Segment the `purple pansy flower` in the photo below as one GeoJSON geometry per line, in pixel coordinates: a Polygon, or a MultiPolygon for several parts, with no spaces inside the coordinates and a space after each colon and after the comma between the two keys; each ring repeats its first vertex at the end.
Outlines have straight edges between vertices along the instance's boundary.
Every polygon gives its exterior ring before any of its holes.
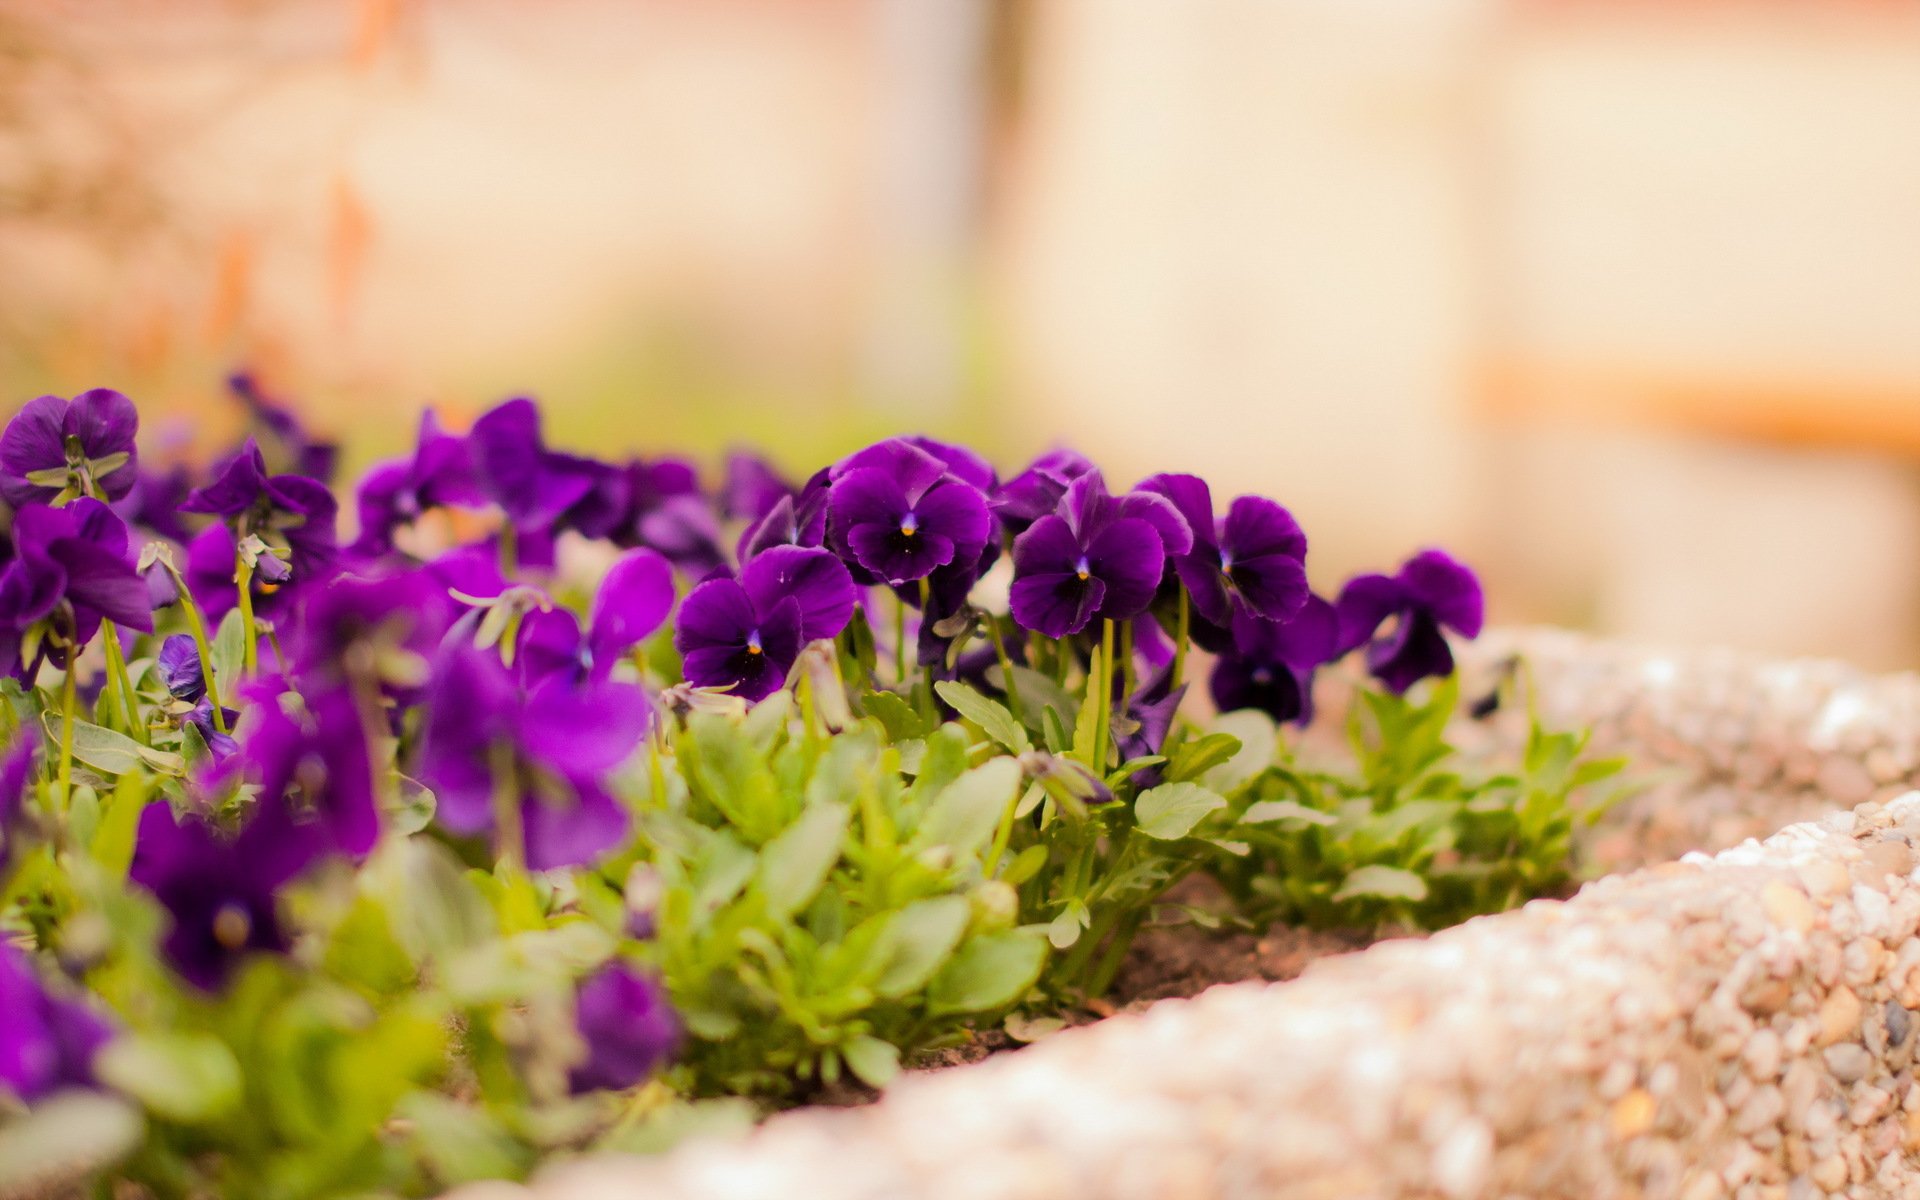
{"type": "Polygon", "coordinates": [[[468,438],[443,431],[432,409],[422,411],[414,454],[376,464],[363,476],[357,490],[359,533],[353,548],[360,556],[379,556],[393,550],[393,533],[431,510],[444,507],[484,507],[488,495],[481,486],[468,438]]]}
{"type": "MultiPolygon", "coordinates": [[[[283,545],[291,554],[291,570],[304,580],[321,573],[333,563],[336,552],[336,501],[327,487],[315,479],[293,474],[269,475],[258,442],[250,437],[211,483],[190,493],[180,511],[224,516],[240,538],[255,534],[271,545],[283,545]]],[[[260,567],[272,569],[264,556],[260,567]]]]}
{"type": "Polygon", "coordinates": [[[769,549],[782,545],[814,548],[823,546],[826,538],[829,490],[824,473],[808,484],[799,494],[780,497],[762,517],[743,532],[737,546],[736,559],[743,564],[769,549]]]}
{"type": "Polygon", "coordinates": [[[152,893],[170,915],[170,926],[160,946],[166,960],[183,979],[203,991],[219,991],[244,955],[254,952],[285,953],[290,944],[277,912],[278,892],[314,860],[319,846],[309,830],[296,824],[283,806],[272,802],[257,809],[237,836],[230,840],[194,817],[177,823],[167,802],[157,800],[142,811],[129,879],[152,893]]]}
{"type": "Polygon", "coordinates": [[[515,646],[514,668],[523,685],[532,686],[556,673],[574,680],[589,674],[595,681],[607,679],[622,657],[661,627],[670,613],[676,596],[672,565],[658,553],[644,548],[624,552],[615,562],[594,594],[584,638],[575,615],[562,608],[535,609],[524,614],[515,646]]]}
{"type": "Polygon", "coordinates": [[[325,482],[331,482],[336,468],[339,448],[337,444],[313,438],[290,407],[267,396],[252,373],[238,372],[228,378],[229,389],[246,407],[254,420],[266,428],[278,443],[293,473],[325,482]]]}
{"type": "Polygon", "coordinates": [[[66,664],[68,649],[88,643],[104,619],[146,633],[153,629],[148,587],[129,560],[126,526],[104,503],[86,497],[58,509],[33,504],[15,515],[14,539],[17,556],[0,574],[0,668],[30,681],[43,657],[57,666],[66,664]]]}
{"type": "Polygon", "coordinates": [[[718,498],[721,512],[729,519],[757,522],[766,516],[778,502],[791,496],[795,490],[767,459],[751,452],[735,451],[728,456],[718,498]]]}
{"type": "Polygon", "coordinates": [[[843,557],[883,583],[897,585],[924,578],[948,563],[974,563],[992,535],[992,522],[981,487],[949,471],[946,461],[902,438],[862,450],[836,467],[829,499],[829,536],[843,557]]]}
{"type": "Polygon", "coordinates": [[[1165,495],[1185,519],[1193,534],[1191,550],[1173,556],[1173,566],[1192,599],[1193,607],[1202,618],[1221,626],[1229,625],[1234,610],[1243,609],[1268,620],[1286,620],[1302,609],[1309,593],[1303,564],[1308,542],[1298,524],[1285,508],[1264,497],[1240,496],[1233,501],[1225,518],[1215,519],[1209,486],[1194,475],[1160,474],[1141,482],[1140,490],[1165,495]]]}
{"type": "MultiPolygon", "coordinates": [[[[233,530],[225,524],[215,524],[202,531],[186,546],[186,562],[182,574],[195,601],[210,620],[217,621],[237,605],[236,578],[237,540],[233,530]]],[[[296,580],[292,567],[278,556],[270,553],[261,555],[249,585],[255,613],[270,619],[291,610],[307,584],[317,580],[306,575],[296,580]]],[[[323,580],[330,568],[322,568],[317,575],[323,580]]]]}
{"type": "Polygon", "coordinates": [[[671,1057],[680,1038],[680,1024],[661,985],[622,962],[616,961],[603,966],[579,985],[576,1001],[576,1023],[585,1051],[584,1060],[572,1069],[570,1089],[576,1094],[600,1090],[625,1090],[638,1085],[671,1057]]]}
{"type": "Polygon", "coordinates": [[[37,754],[41,738],[38,729],[25,728],[16,737],[13,745],[0,764],[0,876],[14,855],[17,841],[22,835],[28,794],[37,765],[37,754]]]}
{"type": "Polygon", "coordinates": [[[501,403],[476,420],[468,437],[483,488],[514,525],[529,530],[545,530],[589,493],[599,478],[593,461],[547,449],[543,441],[539,409],[530,398],[518,397],[501,403]]]}
{"type": "MultiPolygon", "coordinates": [[[[415,702],[427,678],[428,663],[447,631],[464,611],[448,594],[447,587],[429,568],[337,576],[307,591],[300,620],[293,625],[285,641],[293,672],[302,688],[371,685],[403,707],[415,702]]],[[[489,559],[488,569],[498,573],[489,559]]]]}
{"type": "Polygon", "coordinates": [[[1093,470],[1072,481],[1058,512],[1041,517],[1014,541],[1015,578],[1010,593],[1012,615],[1024,627],[1057,639],[1079,632],[1095,619],[1126,620],[1141,614],[1151,602],[1164,573],[1169,552],[1182,553],[1191,548],[1192,537],[1183,518],[1162,495],[1140,492],[1117,498],[1110,496],[1099,473],[1093,470]]]}
{"type": "MultiPolygon", "coordinates": [[[[164,640],[156,657],[156,673],[169,693],[180,706],[172,712],[173,718],[181,728],[190,724],[197,730],[217,763],[225,760],[239,748],[231,733],[222,732],[214,720],[211,700],[207,695],[197,644],[189,635],[172,635],[164,640]]],[[[239,714],[223,706],[221,715],[229,730],[239,714]]]]}
{"type": "Polygon", "coordinates": [[[620,682],[577,684],[556,674],[523,693],[496,655],[478,649],[456,633],[443,646],[426,700],[427,716],[414,774],[437,795],[437,820],[455,834],[474,835],[495,830],[496,788],[511,785],[518,795],[526,864],[535,871],[588,863],[617,848],[628,832],[629,813],[606,788],[605,777],[634,753],[646,734],[651,714],[645,693],[637,685],[620,682]]]}
{"type": "Polygon", "coordinates": [[[92,1006],[80,1000],[55,996],[42,985],[27,955],[6,943],[0,943],[0,1022],[0,1089],[29,1104],[61,1089],[94,1087],[93,1061],[98,1052],[112,1037],[112,1028],[92,1006]]]}
{"type": "MultiPolygon", "coordinates": [[[[1162,669],[1124,701],[1121,712],[1114,722],[1115,745],[1121,762],[1160,754],[1189,685],[1170,687],[1171,673],[1162,669]]],[[[1156,765],[1134,772],[1130,778],[1136,786],[1150,787],[1160,782],[1165,772],[1156,765]]],[[[1122,681],[1116,676],[1117,687],[1122,681]]]]}
{"type": "Polygon", "coordinates": [[[682,658],[685,678],[696,687],[726,688],[751,703],[780,689],[806,643],[837,636],[851,618],[856,596],[855,586],[844,565],[826,550],[775,546],[744,566],[739,579],[715,578],[698,585],[683,601],[674,639],[682,658]]]}
{"type": "Polygon", "coordinates": [[[305,694],[253,695],[239,754],[226,760],[209,782],[216,784],[243,772],[259,781],[261,797],[278,805],[291,804],[314,815],[313,835],[343,854],[356,859],[370,853],[378,839],[380,827],[372,757],[366,725],[350,692],[344,687],[308,688],[305,694]]]}
{"type": "Polygon", "coordinates": [[[1268,621],[1244,612],[1236,615],[1231,628],[1231,646],[1217,658],[1209,683],[1210,693],[1218,710],[1259,709],[1280,722],[1294,721],[1305,725],[1313,715],[1313,679],[1316,667],[1336,657],[1336,621],[1333,605],[1313,595],[1297,616],[1284,622],[1268,621]]]}
{"type": "Polygon", "coordinates": [[[1442,628],[1471,639],[1479,634],[1484,620],[1484,600],[1480,582],[1468,567],[1439,550],[1426,550],[1409,559],[1395,576],[1362,575],[1348,582],[1338,600],[1338,651],[1343,654],[1366,643],[1368,670],[1392,691],[1401,694],[1422,678],[1451,675],[1454,660],[1442,628]],[[1381,624],[1393,617],[1394,625],[1384,636],[1376,636],[1381,624]]]}
{"type": "Polygon", "coordinates": [[[88,494],[111,501],[121,499],[133,487],[137,472],[137,412],[128,397],[108,389],[93,389],[68,401],[48,394],[31,401],[14,416],[0,435],[0,495],[16,507],[36,503],[54,503],[88,494]]]}
{"type": "Polygon", "coordinates": [[[1023,472],[1000,486],[992,495],[991,508],[1002,524],[1015,533],[1022,532],[1034,522],[1056,510],[1073,480],[1094,470],[1094,464],[1078,452],[1062,448],[1044,454],[1034,460],[1023,472]]]}

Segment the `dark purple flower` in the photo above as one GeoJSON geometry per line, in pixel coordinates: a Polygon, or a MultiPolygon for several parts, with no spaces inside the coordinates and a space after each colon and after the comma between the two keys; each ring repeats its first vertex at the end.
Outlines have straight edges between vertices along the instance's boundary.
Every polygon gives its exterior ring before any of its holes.
{"type": "Polygon", "coordinates": [[[828,551],[795,547],[774,547],[745,564],[738,579],[715,578],[698,585],[683,601],[674,639],[682,658],[685,678],[696,687],[727,688],[750,702],[758,701],[782,687],[801,650],[808,642],[836,637],[851,618],[856,596],[854,584],[844,565],[828,551]]]}
{"type": "Polygon", "coordinates": [[[576,1094],[600,1090],[628,1090],[643,1081],[672,1056],[680,1038],[680,1025],[662,986],[621,961],[606,964],[579,985],[576,1001],[576,1024],[585,1048],[585,1058],[571,1071],[570,1088],[576,1094]]]}
{"type": "MultiPolygon", "coordinates": [[[[1171,674],[1163,669],[1125,700],[1114,722],[1114,742],[1121,762],[1160,754],[1180,705],[1184,699],[1188,685],[1170,688],[1171,674]]],[[[1134,772],[1130,778],[1137,787],[1150,787],[1160,782],[1164,773],[1158,765],[1134,772]]]]}
{"type": "Polygon", "coordinates": [[[539,410],[533,400],[521,396],[504,402],[476,419],[469,437],[482,486],[515,526],[543,530],[554,524],[561,515],[584,499],[597,482],[596,465],[589,460],[549,450],[543,442],[539,410]]]}
{"type": "Polygon", "coordinates": [[[1392,691],[1402,693],[1423,678],[1448,676],[1453,670],[1453,657],[1443,627],[1469,639],[1479,635],[1484,619],[1484,599],[1479,581],[1470,569],[1440,550],[1426,550],[1409,559],[1395,576],[1362,575],[1348,582],[1337,601],[1339,654],[1367,644],[1367,669],[1392,691]],[[1394,624],[1386,634],[1377,636],[1380,626],[1391,618],[1394,624]]]}
{"type": "MultiPolygon", "coordinates": [[[[183,574],[193,598],[209,619],[216,622],[237,605],[236,576],[237,541],[233,530],[225,524],[213,524],[188,543],[183,574]]],[[[309,584],[325,581],[333,569],[322,565],[314,574],[297,576],[287,562],[270,553],[261,556],[249,586],[255,612],[261,617],[273,618],[291,611],[309,584]]]]}
{"type": "Polygon", "coordinates": [[[310,434],[290,407],[267,396],[251,373],[239,371],[228,378],[229,389],[245,405],[253,419],[266,428],[277,442],[292,472],[327,483],[332,481],[338,458],[338,444],[317,439],[310,434]]]}
{"type": "Polygon", "coordinates": [[[1312,685],[1316,667],[1336,657],[1336,619],[1333,606],[1313,595],[1299,613],[1290,620],[1274,623],[1245,612],[1236,614],[1231,629],[1231,647],[1218,656],[1209,682],[1211,695],[1218,710],[1259,709],[1279,722],[1296,721],[1304,726],[1313,715],[1312,685]]]}
{"type": "MultiPolygon", "coordinates": [[[[208,748],[211,761],[217,766],[230,760],[239,751],[239,744],[231,733],[222,731],[214,719],[211,699],[203,697],[189,709],[176,715],[174,719],[181,729],[191,725],[208,748]]],[[[221,716],[228,730],[234,728],[240,714],[235,710],[221,706],[221,716]]]]}
{"type": "Polygon", "coordinates": [[[310,830],[295,823],[283,805],[269,802],[254,812],[236,838],[229,839],[194,817],[177,823],[167,802],[157,800],[142,811],[129,878],[152,893],[170,915],[170,925],[160,949],[180,977],[203,991],[219,991],[243,956],[253,952],[285,953],[290,944],[277,912],[278,892],[314,860],[320,847],[310,830]]]}
{"type": "Polygon", "coordinates": [[[1022,532],[1035,521],[1057,509],[1072,481],[1095,469],[1093,463],[1078,452],[1066,449],[1057,449],[1035,459],[1026,470],[1000,486],[992,495],[991,508],[1003,525],[1015,533],[1022,532]]]}
{"type": "Polygon", "coordinates": [[[578,684],[560,675],[551,676],[524,694],[495,654],[474,648],[470,639],[453,636],[443,645],[425,703],[428,711],[414,774],[437,795],[437,820],[455,834],[473,835],[496,830],[497,788],[510,787],[518,797],[526,864],[535,871],[588,863],[617,848],[629,831],[628,811],[606,788],[605,778],[639,748],[652,717],[646,695],[637,685],[619,682],[578,684]]]}
{"type": "Polygon", "coordinates": [[[4,876],[4,869],[12,858],[25,824],[25,807],[37,765],[37,754],[41,738],[38,729],[23,728],[4,758],[0,760],[0,876],[4,876]]]}
{"type": "Polygon", "coordinates": [[[1093,470],[1072,481],[1058,511],[1039,518],[1014,543],[1015,578],[1010,595],[1013,617],[1024,627],[1057,639],[1082,631],[1093,620],[1127,620],[1139,615],[1151,603],[1166,568],[1169,540],[1177,547],[1190,547],[1191,535],[1179,513],[1161,496],[1144,491],[1117,498],[1108,494],[1100,474],[1093,470]]]}
{"type": "Polygon", "coordinates": [[[759,455],[744,451],[735,451],[728,456],[718,499],[721,512],[729,519],[757,522],[766,516],[780,500],[791,497],[795,490],[769,461],[759,455]]]}
{"type": "Polygon", "coordinates": [[[224,761],[210,782],[217,783],[242,772],[257,781],[264,800],[314,814],[314,833],[344,855],[358,859],[371,851],[378,839],[380,826],[369,732],[352,694],[345,687],[309,688],[303,696],[291,692],[255,696],[240,734],[239,754],[224,761]]]}
{"type": "Polygon", "coordinates": [[[93,1061],[99,1050],[112,1038],[112,1028],[92,1006],[82,1001],[55,996],[42,985],[28,957],[12,946],[0,941],[0,1061],[0,1089],[29,1104],[64,1088],[94,1087],[93,1061]]]}
{"type": "Polygon", "coordinates": [[[945,472],[983,493],[991,493],[997,487],[997,476],[991,464],[969,448],[919,435],[911,435],[886,440],[849,455],[830,468],[830,477],[836,480],[850,471],[865,468],[875,468],[897,475],[910,468],[907,460],[915,456],[911,452],[930,457],[939,463],[945,472]]]}
{"type": "Polygon", "coordinates": [[[797,495],[779,497],[763,517],[744,531],[737,546],[736,560],[743,564],[769,549],[782,545],[816,548],[825,545],[829,491],[823,479],[816,479],[797,495]]]}
{"type": "Polygon", "coordinates": [[[169,693],[176,699],[191,703],[197,702],[205,693],[205,682],[197,644],[191,636],[176,633],[164,639],[156,656],[156,672],[169,693]]]}
{"type": "Polygon", "coordinates": [[[950,472],[945,461],[902,438],[863,450],[837,466],[829,498],[830,538],[842,556],[880,581],[895,586],[925,577],[943,565],[976,561],[992,534],[992,521],[981,488],[950,472]]]}
{"type": "Polygon", "coordinates": [[[444,432],[432,410],[422,411],[415,449],[411,457],[388,460],[369,469],[357,488],[359,534],[353,548],[357,554],[372,557],[392,551],[394,532],[434,509],[445,507],[483,507],[487,502],[487,493],[481,486],[468,438],[444,432]]]}
{"type": "Polygon", "coordinates": [[[163,473],[141,469],[136,472],[132,486],[124,496],[112,504],[113,509],[131,529],[149,531],[154,536],[184,545],[191,535],[180,515],[181,507],[192,488],[190,476],[184,464],[175,464],[163,473]]]}
{"type": "Polygon", "coordinates": [[[449,596],[446,585],[427,569],[377,571],[366,575],[340,575],[307,590],[299,621],[292,623],[285,646],[301,689],[372,685],[401,706],[413,704],[426,680],[429,662],[449,628],[465,610],[449,596]]]}
{"type": "Polygon", "coordinates": [[[1236,497],[1224,518],[1215,519],[1210,490],[1204,481],[1191,475],[1161,474],[1143,481],[1138,488],[1166,496],[1187,522],[1194,540],[1189,551],[1173,555],[1173,566],[1191,596],[1194,609],[1204,619],[1222,627],[1229,624],[1234,610],[1243,609],[1268,620],[1286,620],[1302,609],[1309,593],[1303,564],[1307,546],[1305,535],[1287,510],[1271,500],[1254,496],[1236,497]]]}
{"type": "Polygon", "coordinates": [[[0,495],[16,507],[36,503],[55,503],[87,494],[110,501],[122,498],[133,487],[137,472],[137,412],[128,397],[108,389],[94,389],[67,401],[52,395],[38,397],[23,407],[0,434],[0,495]]]}
{"type": "Polygon", "coordinates": [[[105,504],[89,498],[76,500],[59,509],[36,505],[21,509],[15,516],[14,535],[17,558],[0,573],[0,668],[30,680],[42,658],[64,666],[69,648],[86,645],[104,619],[145,633],[153,628],[148,588],[130,561],[126,527],[105,504]]]}
{"type": "Polygon", "coordinates": [[[514,668],[522,684],[530,687],[557,673],[576,680],[586,675],[604,681],[621,658],[660,628],[670,614],[676,594],[672,566],[660,554],[644,548],[627,551],[613,564],[593,597],[586,636],[572,613],[560,608],[536,608],[522,616],[514,653],[514,668]]]}
{"type": "MultiPolygon", "coordinates": [[[[190,493],[180,510],[224,517],[240,539],[257,535],[269,545],[290,551],[292,573],[305,581],[330,569],[336,557],[336,501],[325,485],[310,477],[288,474],[268,476],[263,453],[252,437],[225,465],[213,482],[190,493]]],[[[262,557],[260,570],[278,570],[262,557]]]]}

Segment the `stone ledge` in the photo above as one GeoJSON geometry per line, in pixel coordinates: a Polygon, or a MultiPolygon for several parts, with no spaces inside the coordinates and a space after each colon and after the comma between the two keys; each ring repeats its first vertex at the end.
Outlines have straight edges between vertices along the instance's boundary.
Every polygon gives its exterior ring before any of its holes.
{"type": "Polygon", "coordinates": [[[616,1197],[992,1200],[1158,1197],[1711,1197],[1920,1196],[1920,1094],[1913,1067],[1920,998],[1920,889],[1911,842],[1920,834],[1920,792],[1783,830],[1769,840],[1593,883],[1570,902],[1549,902],[1320,964],[1292,984],[1229,986],[1086,1028],[972,1067],[902,1080],[881,1103],[860,1111],[803,1111],[776,1118],[743,1143],[693,1145],[653,1162],[586,1162],[555,1169],[531,1191],[542,1200],[611,1200],[616,1197]]]}

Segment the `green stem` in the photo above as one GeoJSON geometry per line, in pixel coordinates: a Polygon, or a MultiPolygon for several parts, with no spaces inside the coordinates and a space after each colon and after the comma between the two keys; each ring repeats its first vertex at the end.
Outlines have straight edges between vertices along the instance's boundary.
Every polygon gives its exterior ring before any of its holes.
{"type": "Polygon", "coordinates": [[[525,870],[525,836],[520,794],[512,746],[503,740],[493,746],[491,756],[495,782],[494,801],[498,865],[507,878],[519,877],[525,870]]]}
{"type": "Polygon", "coordinates": [[[904,684],[908,677],[906,641],[906,619],[907,605],[904,599],[896,597],[894,634],[895,638],[895,665],[897,682],[904,684]]]}
{"type": "Polygon", "coordinates": [[[511,521],[503,521],[498,533],[500,567],[504,578],[511,582],[517,570],[517,532],[511,521]]]}
{"type": "Polygon", "coordinates": [[[1090,998],[1104,995],[1110,988],[1147,916],[1145,907],[1131,910],[1114,929],[1105,952],[1081,987],[1082,995],[1090,998]]]}
{"type": "Polygon", "coordinates": [[[237,559],[235,579],[243,634],[243,670],[249,676],[257,675],[257,647],[259,636],[254,611],[251,585],[254,572],[253,566],[242,557],[237,559]]]}
{"type": "Polygon", "coordinates": [[[1185,660],[1187,655],[1190,635],[1190,601],[1186,588],[1182,585],[1177,588],[1177,610],[1175,640],[1175,652],[1169,679],[1169,690],[1177,689],[1183,681],[1185,660]]]}
{"type": "Polygon", "coordinates": [[[72,785],[73,731],[76,718],[76,669],[79,646],[71,646],[68,650],[67,661],[62,683],[62,726],[58,775],[60,787],[62,815],[71,810],[73,790],[72,785]]]}
{"type": "Polygon", "coordinates": [[[1000,618],[996,615],[987,615],[987,627],[1002,674],[1004,688],[1010,709],[1016,720],[1025,725],[1025,717],[1019,691],[1012,673],[1012,665],[1000,627],[1000,618]]]}
{"type": "Polygon", "coordinates": [[[210,642],[204,620],[181,573],[164,555],[161,562],[172,578],[179,596],[180,607],[194,641],[215,727],[221,734],[228,731],[211,656],[210,642]]]}
{"type": "Polygon", "coordinates": [[[1123,698],[1131,698],[1135,689],[1134,642],[1134,622],[1128,619],[1121,627],[1119,658],[1123,681],[1122,694],[1123,698]]]}
{"type": "Polygon", "coordinates": [[[1092,767],[1097,774],[1104,775],[1107,769],[1112,707],[1112,678],[1115,632],[1113,619],[1103,619],[1098,677],[1095,683],[1096,695],[1095,717],[1098,721],[1094,734],[1092,767]]]}
{"type": "Polygon", "coordinates": [[[137,739],[143,744],[150,744],[146,727],[138,719],[135,697],[114,624],[110,621],[103,621],[101,628],[107,660],[111,689],[117,693],[121,710],[129,735],[137,739]]]}

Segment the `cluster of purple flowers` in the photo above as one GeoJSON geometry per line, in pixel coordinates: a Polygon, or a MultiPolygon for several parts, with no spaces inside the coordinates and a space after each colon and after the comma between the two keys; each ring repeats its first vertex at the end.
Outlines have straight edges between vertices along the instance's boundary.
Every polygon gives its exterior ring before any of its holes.
{"type": "MultiPolygon", "coordinates": [[[[1471,571],[1437,550],[1416,555],[1395,574],[1358,577],[1329,601],[1309,590],[1304,532],[1282,505],[1245,495],[1218,509],[1207,483],[1191,475],[1157,474],[1118,494],[1085,457],[1056,450],[1006,480],[970,449],[917,436],[883,440],[794,483],[762,458],[736,453],[713,488],[678,458],[604,461],[548,448],[533,401],[509,399],[457,434],[426,413],[411,454],[372,467],[354,491],[355,537],[342,541],[331,475],[337,454],[245,375],[231,381],[258,432],[209,471],[141,459],[133,404],[111,390],[33,401],[0,433],[0,492],[13,507],[12,536],[0,544],[0,666],[30,686],[45,668],[64,669],[68,705],[78,655],[108,623],[108,670],[124,670],[121,633],[187,626],[155,647],[154,673],[168,697],[145,730],[188,729],[207,755],[191,781],[199,809],[183,816],[161,801],[143,815],[131,877],[168,910],[164,956],[196,988],[219,990],[245,955],[288,949],[278,893],[323,861],[358,863],[374,850],[397,769],[431,790],[447,836],[536,871],[593,863],[625,844],[633,831],[615,784],[665,711],[653,684],[759,701],[786,686],[809,644],[894,637],[895,687],[958,676],[985,683],[989,666],[1084,664],[1120,632],[1112,744],[1122,759],[1157,751],[1182,700],[1188,642],[1214,654],[1209,691],[1219,708],[1257,707],[1286,722],[1309,719],[1314,671],[1362,647],[1368,669],[1394,692],[1453,669],[1445,631],[1472,637],[1481,625],[1482,594],[1471,571]],[[605,547],[585,623],[559,602],[561,557],[578,544],[605,547]],[[209,677],[206,623],[239,618],[246,668],[237,679],[209,677]],[[680,680],[654,669],[669,620],[680,680]],[[1004,587],[1005,612],[975,599],[991,575],[1004,587]]],[[[582,1032],[604,1050],[575,1075],[580,1086],[615,1086],[652,1068],[672,1039],[672,1016],[645,978],[612,967],[581,991],[582,1032]]],[[[71,1053],[39,1071],[75,1075],[71,1053]]],[[[10,846],[8,810],[0,806],[0,854],[10,846]]]]}

